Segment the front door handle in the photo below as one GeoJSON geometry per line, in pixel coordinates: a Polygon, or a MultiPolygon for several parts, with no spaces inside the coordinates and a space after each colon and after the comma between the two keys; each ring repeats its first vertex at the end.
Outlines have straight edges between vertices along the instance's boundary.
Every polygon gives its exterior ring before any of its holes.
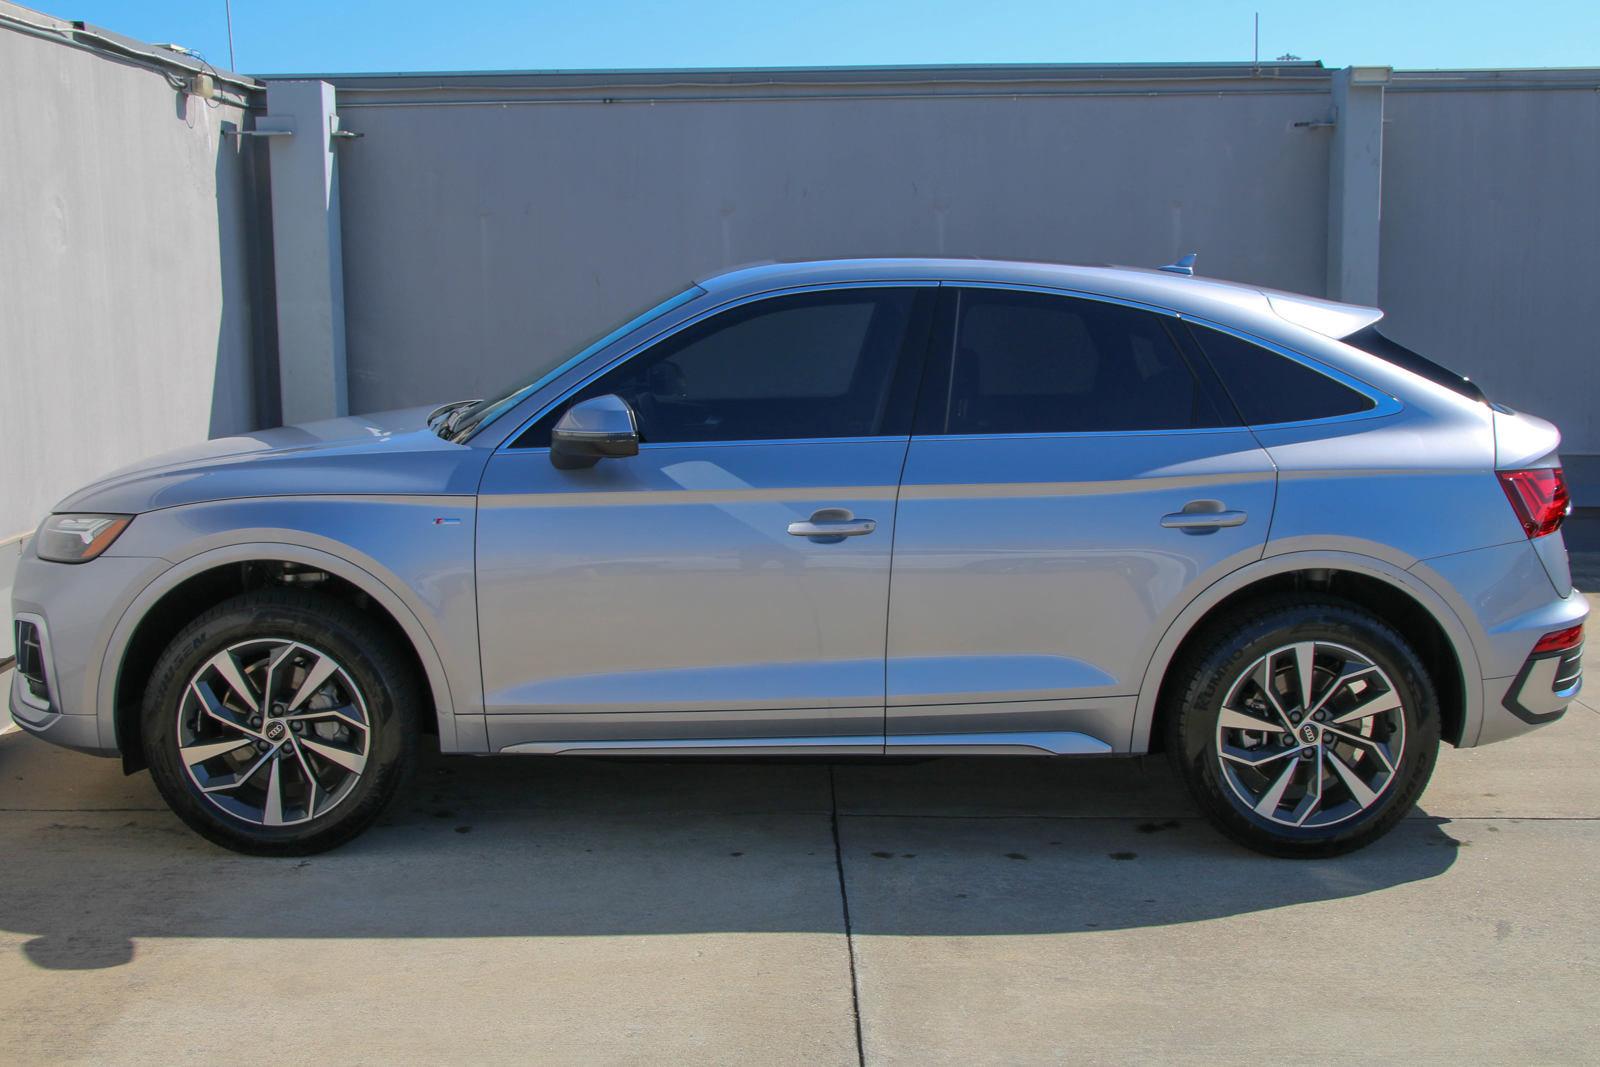
{"type": "Polygon", "coordinates": [[[1240,526],[1248,520],[1247,512],[1227,509],[1220,500],[1196,500],[1188,502],[1180,512],[1168,514],[1162,517],[1161,524],[1164,528],[1177,529],[1196,534],[1213,532],[1218,529],[1240,526]]]}
{"type": "Polygon", "coordinates": [[[871,519],[856,519],[848,509],[838,508],[822,508],[813,513],[809,520],[792,522],[787,526],[787,533],[793,536],[805,537],[816,543],[837,543],[848,537],[861,536],[873,533],[877,527],[876,521],[871,519]]]}

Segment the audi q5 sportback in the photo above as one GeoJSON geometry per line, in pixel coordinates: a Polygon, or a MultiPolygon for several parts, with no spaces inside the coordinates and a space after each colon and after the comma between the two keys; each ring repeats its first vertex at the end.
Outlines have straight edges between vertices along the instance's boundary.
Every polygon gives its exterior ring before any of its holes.
{"type": "Polygon", "coordinates": [[[64,500],[35,535],[16,573],[13,718],[36,736],[148,768],[168,803],[197,832],[236,851],[295,855],[336,846],[368,826],[399,789],[424,732],[448,754],[1125,756],[1163,749],[1215,825],[1245,845],[1282,856],[1332,855],[1374,841],[1419,800],[1443,740],[1462,748],[1500,741],[1559,718],[1579,688],[1585,598],[1573,590],[1560,528],[1568,507],[1553,425],[1487,401],[1475,385],[1377,332],[1378,310],[1168,272],[976,261],[880,260],[752,267],[692,286],[607,334],[531,384],[494,398],[219,439],[124,470],[64,500]]]}

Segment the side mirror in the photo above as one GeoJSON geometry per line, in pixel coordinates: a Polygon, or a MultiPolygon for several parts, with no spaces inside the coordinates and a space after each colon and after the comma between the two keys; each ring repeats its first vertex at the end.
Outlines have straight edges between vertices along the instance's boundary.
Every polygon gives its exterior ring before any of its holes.
{"type": "Polygon", "coordinates": [[[592,468],[601,458],[619,458],[638,455],[639,437],[635,413],[625,400],[615,395],[604,395],[580,402],[567,410],[553,427],[550,460],[556,468],[564,470],[592,468]]]}

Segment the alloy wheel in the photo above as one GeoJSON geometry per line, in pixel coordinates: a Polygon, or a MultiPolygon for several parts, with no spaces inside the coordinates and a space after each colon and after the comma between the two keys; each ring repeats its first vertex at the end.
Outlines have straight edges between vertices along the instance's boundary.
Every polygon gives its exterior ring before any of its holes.
{"type": "Polygon", "coordinates": [[[1374,807],[1396,781],[1396,769],[1404,755],[1405,721],[1401,695],[1387,674],[1366,656],[1346,646],[1322,641],[1304,641],[1274,649],[1248,666],[1229,687],[1218,718],[1216,748],[1221,774],[1236,798],[1256,815],[1289,828],[1322,828],[1345,822],[1374,807]]]}
{"type": "Polygon", "coordinates": [[[268,827],[293,826],[325,814],[348,797],[359,782],[367,764],[372,736],[365,700],[348,672],[328,654],[301,642],[283,638],[261,638],[232,645],[209,658],[189,680],[177,718],[178,755],[190,781],[208,803],[237,820],[268,827]]]}

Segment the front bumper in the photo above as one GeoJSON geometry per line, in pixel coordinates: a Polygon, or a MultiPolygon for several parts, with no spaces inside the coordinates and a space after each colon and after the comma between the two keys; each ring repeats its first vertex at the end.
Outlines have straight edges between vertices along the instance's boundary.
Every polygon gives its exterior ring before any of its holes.
{"type": "Polygon", "coordinates": [[[117,756],[116,748],[106,749],[100,739],[98,717],[91,715],[68,715],[38,709],[22,699],[18,691],[24,684],[14,671],[9,705],[12,720],[23,729],[55,744],[101,756],[117,756]]]}
{"type": "Polygon", "coordinates": [[[104,556],[87,563],[74,565],[48,562],[27,551],[18,564],[13,590],[12,619],[35,625],[40,635],[39,665],[48,695],[42,700],[20,670],[13,670],[8,703],[11,717],[21,728],[59,745],[110,757],[117,754],[113,701],[102,699],[102,672],[111,636],[132,599],[171,564],[159,559],[104,556]]]}

